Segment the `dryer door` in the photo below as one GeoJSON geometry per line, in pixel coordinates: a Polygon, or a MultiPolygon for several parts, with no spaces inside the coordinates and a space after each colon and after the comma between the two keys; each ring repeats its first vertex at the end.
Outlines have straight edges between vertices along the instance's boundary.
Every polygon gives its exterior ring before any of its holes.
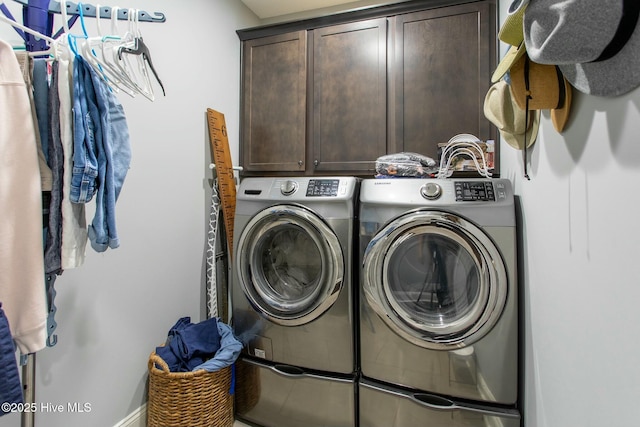
{"type": "Polygon", "coordinates": [[[243,230],[238,241],[238,250],[235,264],[240,284],[246,296],[257,311],[275,323],[288,326],[302,325],[313,320],[322,314],[335,302],[343,285],[344,269],[344,260],[339,240],[331,228],[318,216],[306,208],[292,205],[278,205],[264,210],[255,215],[243,230]]]}
{"type": "Polygon", "coordinates": [[[477,226],[464,218],[448,212],[419,210],[406,213],[390,222],[375,235],[366,248],[363,263],[363,289],[367,301],[388,326],[401,336],[419,346],[432,349],[451,349],[471,344],[489,332],[500,316],[505,304],[508,288],[506,270],[499,251],[491,239],[477,226]]]}

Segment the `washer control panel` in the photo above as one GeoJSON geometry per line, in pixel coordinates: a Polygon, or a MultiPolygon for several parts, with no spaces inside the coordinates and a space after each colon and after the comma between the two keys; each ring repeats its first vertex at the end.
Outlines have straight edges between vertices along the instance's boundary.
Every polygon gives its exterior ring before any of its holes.
{"type": "Polygon", "coordinates": [[[484,181],[456,181],[455,184],[456,201],[496,201],[494,187],[492,182],[484,181]]]}
{"type": "Polygon", "coordinates": [[[340,179],[310,179],[307,188],[306,197],[317,197],[324,196],[337,197],[340,189],[340,179]]]}

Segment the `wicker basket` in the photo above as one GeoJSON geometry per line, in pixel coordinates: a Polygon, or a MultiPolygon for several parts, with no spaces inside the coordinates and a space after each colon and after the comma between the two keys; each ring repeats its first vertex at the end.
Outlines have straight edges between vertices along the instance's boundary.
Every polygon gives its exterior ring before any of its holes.
{"type": "Polygon", "coordinates": [[[170,372],[168,366],[163,359],[152,351],[148,362],[149,372],[149,381],[147,410],[148,416],[147,427],[230,427],[234,424],[233,405],[233,396],[229,394],[231,383],[231,366],[227,367],[215,372],[210,372],[203,370],[182,373],[170,372]]]}

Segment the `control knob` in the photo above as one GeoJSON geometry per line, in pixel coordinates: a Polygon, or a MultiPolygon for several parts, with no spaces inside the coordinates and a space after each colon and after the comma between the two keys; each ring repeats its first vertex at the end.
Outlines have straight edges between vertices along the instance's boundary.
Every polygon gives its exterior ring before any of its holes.
{"type": "Polygon", "coordinates": [[[281,184],[280,189],[282,194],[286,196],[293,195],[291,194],[295,193],[298,188],[298,184],[296,181],[288,180],[281,184]]]}
{"type": "Polygon", "coordinates": [[[431,200],[435,200],[439,198],[442,194],[442,189],[440,185],[436,183],[427,183],[421,187],[420,192],[422,196],[426,199],[431,200]]]}

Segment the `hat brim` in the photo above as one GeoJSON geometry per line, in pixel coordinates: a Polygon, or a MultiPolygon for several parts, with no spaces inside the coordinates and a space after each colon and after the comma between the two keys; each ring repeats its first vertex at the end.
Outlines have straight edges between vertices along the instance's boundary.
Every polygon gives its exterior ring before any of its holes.
{"type": "Polygon", "coordinates": [[[523,21],[526,4],[522,3],[522,5],[515,13],[508,15],[500,29],[498,35],[498,39],[513,46],[518,46],[524,39],[523,21]]]}
{"type": "MultiPolygon", "coordinates": [[[[525,147],[525,140],[526,142],[526,148],[530,147],[535,143],[537,136],[539,127],[541,111],[539,110],[530,110],[528,113],[532,115],[533,120],[525,134],[514,134],[499,130],[501,138],[509,145],[513,148],[519,150],[523,150],[525,147]]],[[[526,112],[522,111],[520,112],[523,114],[526,112]]]]}
{"type": "Polygon", "coordinates": [[[491,80],[492,84],[498,82],[523,55],[527,51],[523,40],[518,46],[511,46],[511,47],[502,59],[496,68],[492,76],[491,80]]]}
{"type": "Polygon", "coordinates": [[[563,74],[575,89],[587,94],[606,97],[622,95],[634,89],[640,85],[640,19],[631,37],[619,52],[609,59],[602,61],[574,64],[563,64],[559,65],[563,74]]]}
{"type": "Polygon", "coordinates": [[[572,103],[572,90],[570,85],[566,78],[564,79],[565,93],[565,100],[563,106],[560,108],[551,110],[551,118],[553,125],[557,132],[562,133],[569,119],[571,103],[572,103]]]}

